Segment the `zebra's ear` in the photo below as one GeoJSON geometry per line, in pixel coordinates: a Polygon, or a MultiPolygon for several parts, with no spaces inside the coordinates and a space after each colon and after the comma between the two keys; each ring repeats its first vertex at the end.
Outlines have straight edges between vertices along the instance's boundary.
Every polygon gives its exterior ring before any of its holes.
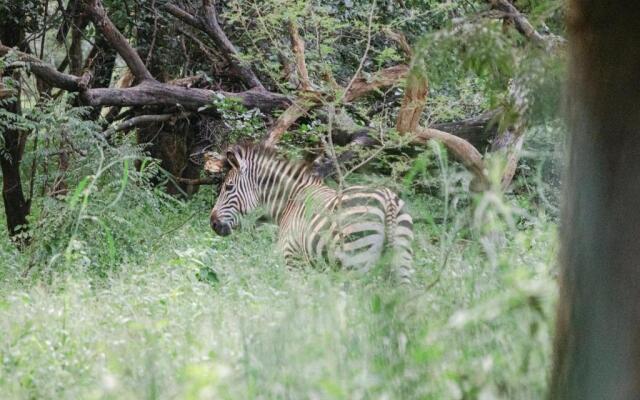
{"type": "Polygon", "coordinates": [[[226,159],[227,161],[231,166],[233,168],[240,170],[243,164],[241,160],[240,153],[240,148],[236,146],[234,146],[227,151],[226,155],[226,159]]]}
{"type": "Polygon", "coordinates": [[[205,161],[204,166],[204,170],[211,174],[215,174],[223,172],[225,168],[226,164],[226,160],[223,156],[218,153],[214,152],[207,152],[204,156],[205,161]]]}

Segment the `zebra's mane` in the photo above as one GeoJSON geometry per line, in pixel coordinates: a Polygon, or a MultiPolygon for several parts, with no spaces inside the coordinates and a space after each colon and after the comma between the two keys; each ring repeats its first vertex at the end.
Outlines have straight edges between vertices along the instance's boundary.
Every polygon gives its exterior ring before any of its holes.
{"type": "Polygon", "coordinates": [[[249,158],[253,155],[263,156],[261,158],[276,161],[283,164],[295,166],[301,168],[302,174],[315,180],[319,183],[323,183],[323,178],[317,174],[313,172],[313,163],[308,161],[292,160],[283,157],[272,147],[267,146],[250,142],[242,142],[231,147],[239,148],[243,150],[244,157],[249,158]]]}

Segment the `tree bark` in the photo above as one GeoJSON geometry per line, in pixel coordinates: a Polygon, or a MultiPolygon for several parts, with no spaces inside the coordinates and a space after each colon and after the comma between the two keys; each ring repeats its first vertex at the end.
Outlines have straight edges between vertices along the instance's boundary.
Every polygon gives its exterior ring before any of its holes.
{"type": "MultiPolygon", "coordinates": [[[[25,198],[23,190],[20,172],[20,166],[26,139],[26,133],[17,129],[4,129],[2,133],[4,144],[4,152],[0,156],[0,166],[2,170],[3,180],[2,192],[8,232],[10,236],[14,237],[18,234],[25,231],[27,227],[27,218],[30,208],[30,204],[25,198]]],[[[20,17],[14,15],[15,19],[9,19],[0,29],[0,41],[13,46],[19,45],[24,37],[24,33],[19,24],[15,22],[20,17]]],[[[9,113],[21,114],[20,90],[19,86],[12,94],[15,100],[3,106],[9,113]]],[[[26,244],[26,239],[17,240],[18,245],[26,244]]],[[[15,80],[20,81],[19,73],[15,75],[15,80]]],[[[0,75],[0,83],[4,76],[0,75]]]]}
{"type": "Polygon", "coordinates": [[[403,134],[410,132],[415,131],[420,121],[421,115],[426,103],[428,92],[428,83],[427,78],[418,72],[414,71],[408,77],[405,87],[405,93],[401,107],[398,113],[396,127],[399,133],[403,134]]]}
{"type": "Polygon", "coordinates": [[[569,74],[570,112],[570,156],[562,223],[561,279],[550,395],[551,399],[640,399],[640,183],[640,48],[640,31],[637,26],[640,16],[640,3],[619,1],[571,0],[569,4],[568,19],[571,44],[569,74]]]}
{"type": "Polygon", "coordinates": [[[402,64],[400,64],[395,66],[389,67],[373,73],[369,80],[360,76],[355,79],[345,96],[344,101],[347,103],[352,102],[361,97],[371,92],[389,87],[394,85],[401,81],[406,76],[409,71],[409,66],[402,64]]]}
{"type": "Polygon", "coordinates": [[[314,89],[311,83],[306,65],[305,54],[305,43],[298,31],[298,26],[292,18],[289,22],[288,26],[290,37],[292,50],[296,61],[296,67],[300,84],[300,89],[304,91],[310,91],[314,89]]]}

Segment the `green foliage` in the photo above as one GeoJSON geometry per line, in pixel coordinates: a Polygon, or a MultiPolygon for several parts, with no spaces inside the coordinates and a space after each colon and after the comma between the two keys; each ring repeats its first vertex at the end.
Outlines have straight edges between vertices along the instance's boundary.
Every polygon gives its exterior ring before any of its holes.
{"type": "MultiPolygon", "coordinates": [[[[213,193],[207,188],[188,204],[172,203],[139,189],[140,179],[132,168],[124,182],[124,155],[94,153],[95,162],[77,167],[92,174],[77,173],[79,179],[62,202],[51,198],[46,221],[56,221],[55,212],[70,223],[49,227],[49,238],[39,230],[35,239],[49,243],[48,284],[17,283],[30,254],[19,256],[4,246],[0,295],[0,389],[7,398],[141,398],[310,398],[465,398],[486,397],[511,399],[543,397],[544,392],[554,288],[551,271],[554,260],[555,227],[541,209],[520,210],[515,198],[489,192],[490,201],[471,197],[461,184],[469,176],[447,160],[445,151],[436,145],[408,173],[406,198],[416,223],[417,284],[396,289],[384,281],[354,276],[344,271],[286,268],[274,246],[275,227],[251,222],[230,238],[213,236],[206,217],[213,193]],[[418,187],[438,187],[430,196],[411,194],[418,187]],[[479,216],[471,212],[474,202],[487,202],[479,216]],[[103,226],[97,218],[110,228],[113,246],[103,226]],[[94,271],[102,271],[103,279],[96,280],[94,271]]],[[[372,177],[352,175],[354,183],[372,177]]]]}
{"type": "MultiPolygon", "coordinates": [[[[23,98],[23,115],[9,114],[3,107],[16,99],[0,102],[0,129],[15,128],[30,132],[21,168],[26,193],[31,197],[30,246],[21,254],[11,245],[3,229],[0,235],[0,392],[6,398],[455,398],[531,399],[544,397],[555,289],[554,274],[559,175],[562,168],[564,127],[558,118],[564,61],[561,55],[541,51],[486,15],[486,1],[386,0],[377,2],[331,1],[234,0],[219,3],[224,30],[269,88],[292,94],[296,88],[283,80],[281,57],[293,59],[286,25],[295,20],[306,43],[306,60],[313,83],[331,94],[327,71],[344,87],[354,75],[369,44],[361,75],[368,77],[381,68],[405,61],[429,79],[430,91],[422,124],[467,118],[499,105],[504,111],[502,125],[522,122],[526,138],[523,156],[513,189],[505,194],[499,188],[503,158],[486,157],[492,187],[481,195],[470,193],[471,176],[437,143],[415,148],[393,130],[383,138],[386,154],[367,149],[360,157],[373,159],[356,173],[345,166],[346,182],[388,186],[402,194],[415,220],[417,277],[411,287],[392,287],[376,273],[363,277],[344,271],[287,268],[275,248],[276,228],[250,215],[239,232],[228,238],[214,237],[207,220],[216,188],[204,187],[188,203],[166,195],[156,181],[160,167],[131,136],[116,136],[109,144],[98,134],[104,127],[87,119],[90,110],[73,106],[75,98],[54,92],[52,100],[23,98]],[[411,62],[384,32],[386,28],[406,33],[417,55],[411,62]],[[62,154],[68,155],[69,167],[60,168],[62,154]]],[[[104,0],[112,19],[145,57],[156,37],[151,66],[156,77],[173,77],[199,71],[211,72],[210,63],[191,43],[181,44],[174,21],[157,15],[146,1],[104,0]]],[[[220,114],[231,142],[264,136],[265,117],[222,95],[210,105],[220,114]]],[[[344,111],[360,123],[375,128],[393,128],[403,88],[394,88],[365,98],[344,111]]],[[[283,145],[296,154],[327,139],[328,123],[309,114],[284,136],[283,145]]],[[[534,0],[518,3],[536,25],[562,34],[560,1],[534,0]]],[[[40,2],[24,2],[25,13],[37,19],[40,2]]],[[[189,0],[180,4],[192,12],[201,2],[189,0]]],[[[0,71],[15,61],[11,55],[0,60],[0,71]]],[[[9,5],[0,2],[0,20],[16,12],[3,13],[9,5]]],[[[24,88],[29,88],[30,78],[23,76],[24,88]]],[[[17,84],[5,77],[5,87],[17,84]]]]}
{"type": "MultiPolygon", "coordinates": [[[[257,109],[248,110],[244,105],[237,100],[218,95],[211,104],[211,108],[215,109],[220,115],[228,130],[229,135],[227,139],[229,143],[235,143],[245,139],[256,139],[260,138],[264,129],[263,114],[257,109]]],[[[204,106],[201,111],[208,108],[204,106]]]]}

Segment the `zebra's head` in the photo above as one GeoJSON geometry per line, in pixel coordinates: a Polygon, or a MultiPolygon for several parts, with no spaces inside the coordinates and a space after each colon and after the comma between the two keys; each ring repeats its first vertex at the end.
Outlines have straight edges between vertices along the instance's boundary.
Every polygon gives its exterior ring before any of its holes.
{"type": "Polygon", "coordinates": [[[218,235],[225,236],[229,235],[233,229],[239,225],[240,217],[254,210],[258,204],[258,195],[255,180],[251,173],[251,148],[237,145],[227,150],[225,156],[212,161],[214,167],[208,170],[221,172],[226,171],[226,175],[220,189],[219,195],[210,215],[210,223],[212,228],[218,235]]]}

